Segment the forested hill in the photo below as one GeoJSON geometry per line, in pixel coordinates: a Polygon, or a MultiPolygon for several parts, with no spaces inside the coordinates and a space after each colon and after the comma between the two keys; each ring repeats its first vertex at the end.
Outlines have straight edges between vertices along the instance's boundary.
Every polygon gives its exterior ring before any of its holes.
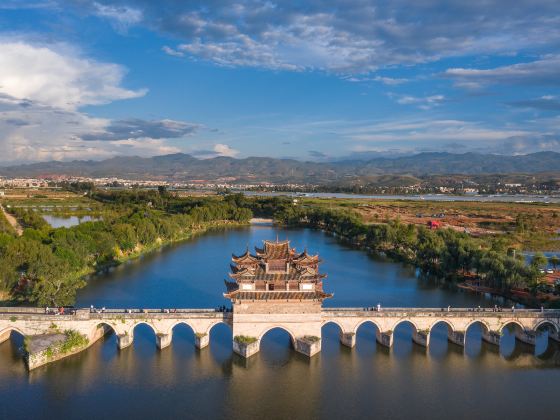
{"type": "Polygon", "coordinates": [[[470,153],[461,154],[441,153],[423,153],[411,156],[392,158],[381,157],[368,160],[344,160],[333,162],[303,162],[298,160],[257,157],[238,159],[227,157],[219,157],[208,159],[198,159],[183,153],[144,158],[136,157],[117,157],[101,161],[79,161],[61,162],[55,161],[7,167],[0,167],[0,176],[31,177],[53,175],[68,175],[98,177],[117,177],[133,179],[155,178],[173,180],[213,180],[225,177],[233,177],[238,181],[303,182],[319,183],[351,178],[387,174],[431,175],[436,174],[465,174],[470,175],[489,174],[560,172],[560,153],[552,152],[540,152],[532,154],[512,156],[470,153]]]}

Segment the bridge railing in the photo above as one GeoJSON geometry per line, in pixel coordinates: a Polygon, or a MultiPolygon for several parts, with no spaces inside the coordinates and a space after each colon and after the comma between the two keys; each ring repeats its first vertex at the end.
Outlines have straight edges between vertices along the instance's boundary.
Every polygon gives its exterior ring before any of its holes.
{"type": "Polygon", "coordinates": [[[22,314],[44,314],[45,312],[45,308],[29,307],[0,307],[0,313],[15,314],[21,313],[22,314]]]}
{"type": "Polygon", "coordinates": [[[161,314],[186,313],[210,313],[223,312],[216,309],[111,309],[96,309],[90,310],[91,313],[98,313],[121,314],[156,314],[154,313],[161,314]]]}
{"type": "Polygon", "coordinates": [[[516,308],[513,310],[510,308],[503,308],[499,309],[493,308],[442,308],[441,307],[435,308],[397,307],[381,307],[378,311],[377,307],[341,307],[339,308],[333,307],[323,308],[323,312],[406,312],[429,313],[438,312],[445,313],[449,312],[456,313],[466,313],[478,312],[495,313],[499,312],[532,313],[545,313],[549,315],[560,315],[560,310],[556,309],[524,309],[516,308]]]}
{"type": "Polygon", "coordinates": [[[92,315],[99,314],[120,315],[133,314],[197,314],[220,313],[229,313],[226,311],[222,311],[218,309],[203,308],[197,309],[143,309],[133,308],[129,309],[107,308],[66,308],[61,314],[57,308],[50,308],[47,313],[46,308],[28,307],[0,307],[0,315],[58,315],[63,316],[74,315],[78,312],[88,312],[92,315]]]}

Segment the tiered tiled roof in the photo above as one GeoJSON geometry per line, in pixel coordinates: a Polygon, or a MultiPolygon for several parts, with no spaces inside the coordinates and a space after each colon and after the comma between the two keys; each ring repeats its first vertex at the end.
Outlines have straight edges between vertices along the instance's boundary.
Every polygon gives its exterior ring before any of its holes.
{"type": "Polygon", "coordinates": [[[290,247],[290,241],[271,241],[265,240],[262,248],[255,247],[255,254],[251,254],[248,249],[240,256],[232,255],[231,272],[228,276],[235,281],[226,281],[227,297],[239,299],[287,299],[283,295],[288,294],[291,299],[321,299],[331,296],[322,291],[322,279],[327,276],[318,272],[320,260],[318,255],[311,255],[306,251],[298,254],[295,249],[290,247]],[[266,298],[267,293],[272,295],[266,298]]]}
{"type": "Polygon", "coordinates": [[[292,257],[295,253],[295,249],[290,249],[288,240],[280,242],[279,241],[275,242],[264,240],[264,247],[262,248],[255,247],[256,256],[265,259],[274,260],[287,259],[292,257]]]}
{"type": "Polygon", "coordinates": [[[333,295],[322,291],[272,291],[244,291],[238,290],[224,295],[232,299],[247,300],[282,300],[286,301],[293,300],[306,300],[311,299],[320,300],[331,297],[333,295]]]}

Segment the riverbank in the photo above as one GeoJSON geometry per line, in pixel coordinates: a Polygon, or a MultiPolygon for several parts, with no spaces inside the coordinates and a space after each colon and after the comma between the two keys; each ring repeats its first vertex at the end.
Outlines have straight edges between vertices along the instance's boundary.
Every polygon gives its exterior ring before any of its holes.
{"type": "MultiPolygon", "coordinates": [[[[199,226],[172,239],[161,240],[161,238],[152,244],[144,246],[137,246],[132,252],[126,253],[118,252],[117,256],[114,260],[89,267],[67,276],[67,280],[74,282],[84,282],[76,291],[86,286],[89,280],[98,274],[109,271],[113,268],[139,258],[145,256],[169,246],[190,240],[213,230],[245,226],[249,226],[249,223],[226,220],[219,221],[207,222],[199,226]]],[[[0,306],[21,306],[30,305],[29,301],[16,299],[7,292],[0,292],[0,306]]]]}
{"type": "MultiPolygon", "coordinates": [[[[319,229],[336,237],[343,242],[359,249],[386,256],[394,261],[410,264],[419,269],[422,275],[428,278],[443,279],[448,282],[457,284],[468,279],[462,274],[476,272],[479,277],[489,285],[498,290],[506,290],[515,286],[519,289],[529,289],[539,283],[542,271],[539,265],[531,264],[527,265],[525,261],[508,255],[500,243],[470,237],[466,234],[449,229],[427,229],[422,226],[406,225],[398,222],[390,223],[365,224],[358,215],[349,211],[307,207],[295,209],[285,209],[283,213],[277,214],[277,219],[289,226],[299,226],[319,229]]],[[[529,303],[512,294],[511,299],[536,307],[550,303],[535,296],[535,301],[529,303]]]]}
{"type": "Polygon", "coordinates": [[[237,222],[222,220],[223,221],[209,222],[205,226],[200,226],[190,231],[183,234],[176,238],[164,240],[160,238],[153,244],[145,246],[138,246],[131,252],[126,254],[120,253],[115,263],[104,264],[101,268],[101,270],[109,268],[125,263],[166,247],[167,246],[179,243],[192,239],[197,236],[204,234],[212,230],[233,227],[248,226],[250,223],[237,222]]]}

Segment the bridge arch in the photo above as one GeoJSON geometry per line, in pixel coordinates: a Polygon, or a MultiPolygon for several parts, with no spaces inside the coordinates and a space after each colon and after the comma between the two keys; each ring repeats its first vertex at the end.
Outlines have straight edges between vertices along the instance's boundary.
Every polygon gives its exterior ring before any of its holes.
{"type": "Polygon", "coordinates": [[[487,322],[483,320],[479,319],[476,319],[471,321],[466,325],[465,329],[465,333],[467,333],[469,329],[473,326],[478,324],[481,327],[483,334],[488,334],[491,330],[491,329],[487,322]]]}
{"type": "Polygon", "coordinates": [[[397,321],[392,328],[393,333],[399,326],[405,325],[409,325],[412,327],[413,333],[414,334],[421,330],[419,329],[417,324],[413,321],[408,319],[401,319],[397,321]]]}
{"type": "Polygon", "coordinates": [[[90,342],[106,334],[110,331],[111,331],[115,334],[119,334],[118,333],[115,327],[115,326],[107,322],[101,322],[94,324],[90,331],[89,336],[90,342]],[[103,333],[99,332],[100,327],[103,328],[103,333]]]}
{"type": "Polygon", "coordinates": [[[292,345],[296,346],[295,345],[296,341],[296,337],[290,329],[283,325],[275,325],[267,328],[262,332],[258,338],[259,348],[260,349],[261,342],[265,335],[269,332],[273,330],[278,329],[282,330],[288,333],[290,337],[292,345]]]}
{"type": "Polygon", "coordinates": [[[166,330],[165,334],[168,335],[172,335],[173,333],[174,328],[180,325],[184,325],[188,327],[192,331],[194,335],[196,332],[195,328],[188,322],[185,320],[180,320],[176,322],[175,322],[166,330]]]}
{"type": "MultiPolygon", "coordinates": [[[[7,341],[10,337],[12,332],[15,332],[19,334],[24,337],[26,337],[27,333],[26,335],[21,329],[14,326],[10,326],[0,330],[0,339],[4,337],[7,341]]],[[[5,340],[0,340],[0,342],[1,342],[5,340]]]]}
{"type": "Polygon", "coordinates": [[[209,325],[205,332],[207,336],[208,335],[209,336],[214,327],[215,327],[218,325],[223,324],[231,328],[231,325],[226,322],[223,320],[217,320],[209,325]]]}
{"type": "Polygon", "coordinates": [[[525,330],[525,326],[517,320],[511,319],[505,322],[500,328],[498,332],[502,335],[503,335],[504,330],[511,326],[515,327],[517,329],[521,330],[525,330]]]}
{"type": "Polygon", "coordinates": [[[370,324],[374,326],[376,328],[378,332],[381,332],[382,331],[378,323],[370,319],[364,319],[366,320],[362,320],[357,323],[352,332],[356,335],[357,335],[358,331],[362,326],[366,324],[370,324]]]}
{"type": "Polygon", "coordinates": [[[134,335],[134,330],[140,325],[146,325],[151,329],[155,336],[156,335],[157,336],[160,331],[156,331],[158,330],[152,325],[148,322],[144,321],[141,321],[134,324],[127,330],[127,334],[131,337],[135,336],[134,335]]]}
{"type": "Polygon", "coordinates": [[[337,326],[340,334],[342,334],[347,333],[347,332],[340,323],[334,320],[327,320],[322,323],[321,328],[325,327],[329,325],[333,325],[337,326]]]}
{"type": "Polygon", "coordinates": [[[430,325],[428,329],[428,332],[431,333],[434,328],[438,325],[441,324],[445,324],[450,332],[455,332],[455,327],[452,322],[447,319],[438,319],[430,325]]]}
{"type": "Polygon", "coordinates": [[[551,327],[554,333],[554,334],[558,335],[560,332],[560,326],[554,322],[550,320],[546,319],[543,319],[535,325],[534,330],[537,331],[541,331],[547,327],[551,327]]]}

